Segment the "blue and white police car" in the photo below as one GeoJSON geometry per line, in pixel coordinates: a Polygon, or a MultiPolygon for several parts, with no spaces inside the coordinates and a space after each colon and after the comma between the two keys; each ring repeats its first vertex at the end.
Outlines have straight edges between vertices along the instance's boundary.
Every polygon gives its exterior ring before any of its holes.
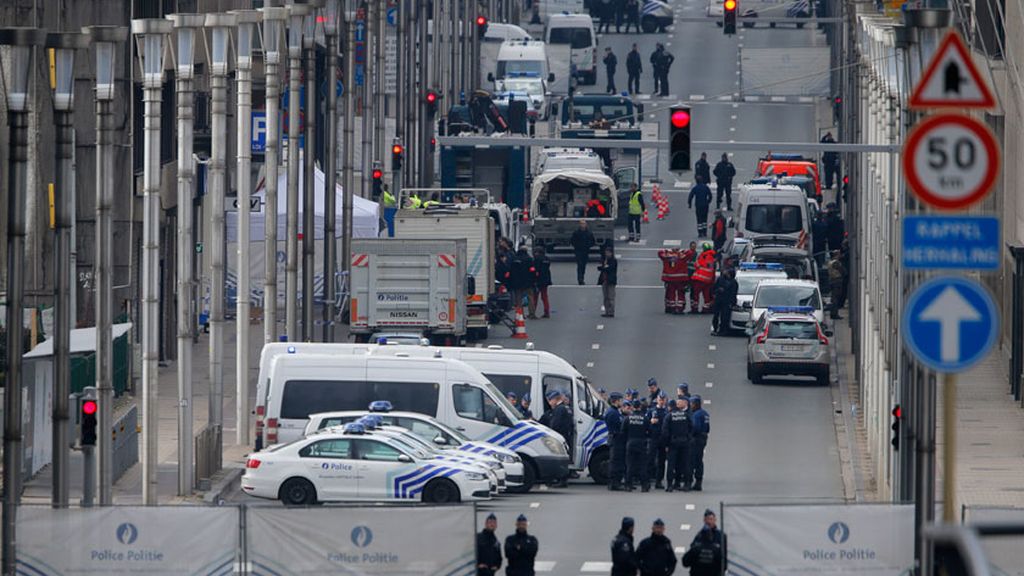
{"type": "Polygon", "coordinates": [[[741,331],[745,330],[751,320],[751,306],[755,291],[759,283],[764,280],[777,279],[787,279],[787,274],[782,264],[778,263],[754,262],[740,262],[735,278],[738,284],[737,298],[730,315],[730,328],[741,331]]]}
{"type": "Polygon", "coordinates": [[[435,455],[412,449],[390,437],[368,431],[362,424],[350,424],[341,431],[327,431],[289,443],[275,446],[249,456],[241,482],[242,491],[252,496],[280,500],[289,505],[310,505],[319,502],[344,501],[420,501],[434,503],[447,503],[490,499],[491,481],[486,472],[477,465],[437,460],[435,455]]]}

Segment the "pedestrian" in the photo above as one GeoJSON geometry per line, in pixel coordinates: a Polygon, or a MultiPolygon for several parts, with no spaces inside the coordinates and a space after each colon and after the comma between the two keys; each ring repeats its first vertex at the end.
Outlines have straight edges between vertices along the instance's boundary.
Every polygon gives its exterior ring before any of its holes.
{"type": "Polygon", "coordinates": [[[731,189],[732,185],[732,181],[736,174],[735,166],[730,162],[726,153],[722,153],[721,159],[716,165],[713,172],[716,179],[717,188],[716,207],[721,208],[723,196],[723,192],[726,200],[727,211],[732,211],[731,189]]]}
{"type": "Polygon", "coordinates": [[[712,510],[706,509],[704,513],[704,524],[701,530],[695,537],[682,559],[683,567],[690,567],[690,576],[724,576],[728,565],[727,546],[727,536],[717,528],[716,515],[712,510]]]}
{"type": "Polygon", "coordinates": [[[707,159],[707,152],[702,152],[698,161],[694,164],[693,168],[695,177],[705,183],[710,184],[711,169],[707,159]]]}
{"type": "Polygon", "coordinates": [[[511,284],[513,291],[513,300],[515,308],[521,308],[524,304],[524,298],[528,303],[531,298],[534,275],[531,270],[533,267],[533,262],[528,250],[525,245],[519,247],[511,263],[511,284]]]}
{"type": "Polygon", "coordinates": [[[692,467],[694,482],[692,491],[702,491],[702,484],[704,476],[704,453],[710,431],[710,415],[703,407],[702,398],[698,395],[694,395],[691,399],[692,410],[693,440],[691,448],[692,467]]]}
{"type": "MultiPolygon", "coordinates": [[[[822,161],[825,180],[825,189],[833,189],[833,182],[839,184],[839,177],[840,160],[838,152],[834,151],[825,151],[822,156],[822,161]]],[[[824,144],[834,144],[836,142],[831,132],[827,132],[819,141],[824,144]]]]}
{"type": "Polygon", "coordinates": [[[674,573],[677,561],[671,540],[665,534],[665,525],[660,517],[653,522],[651,536],[642,540],[636,549],[636,558],[640,576],[669,576],[674,573]]]}
{"type": "Polygon", "coordinates": [[[513,391],[508,391],[506,394],[506,400],[514,406],[518,403],[518,399],[517,394],[513,391]]]}
{"type": "Polygon", "coordinates": [[[659,250],[658,255],[663,265],[661,279],[665,287],[664,304],[665,314],[679,314],[685,311],[685,288],[689,278],[687,272],[687,261],[683,258],[684,253],[678,248],[659,250]]]}
{"type": "Polygon", "coordinates": [[[626,465],[625,442],[622,432],[622,415],[620,411],[623,395],[618,392],[612,392],[609,396],[609,406],[603,417],[608,433],[608,441],[611,452],[609,463],[608,489],[614,491],[623,490],[623,480],[626,465]]]}
{"type": "Polygon", "coordinates": [[[661,390],[656,379],[652,377],[647,380],[648,396],[649,402],[653,404],[661,393],[661,390]]]}
{"type": "Polygon", "coordinates": [[[606,70],[607,82],[606,92],[613,95],[617,92],[614,79],[618,62],[616,56],[610,47],[606,47],[603,61],[606,70]]]}
{"type": "Polygon", "coordinates": [[[596,244],[596,240],[593,234],[588,228],[587,221],[580,219],[577,231],[574,231],[570,239],[570,244],[573,249],[576,262],[577,276],[578,285],[585,285],[585,273],[590,251],[596,244]]]}
{"type": "Polygon", "coordinates": [[[634,43],[631,50],[627,56],[626,66],[627,74],[627,89],[630,95],[635,95],[640,93],[640,78],[642,71],[642,63],[640,54],[636,43],[634,43]]]}
{"type": "Polygon", "coordinates": [[[539,548],[539,543],[536,537],[528,533],[528,522],[526,516],[521,514],[517,518],[515,525],[515,533],[508,536],[504,544],[504,551],[507,562],[506,576],[535,576],[534,564],[539,548]]]}
{"type": "Polygon", "coordinates": [[[713,293],[713,307],[712,332],[716,335],[723,336],[729,334],[732,308],[736,304],[738,292],[738,283],[735,279],[735,271],[732,267],[723,272],[715,282],[713,293]]]}
{"type": "Polygon", "coordinates": [[[610,33],[610,28],[613,22],[615,15],[615,0],[596,0],[600,5],[600,18],[597,33],[610,33]]]}
{"type": "Polygon", "coordinates": [[[691,415],[688,408],[689,402],[686,397],[677,397],[674,409],[667,415],[661,431],[668,448],[667,466],[668,470],[666,492],[672,492],[676,490],[691,491],[691,462],[692,424],[691,415]]]}
{"type": "Polygon", "coordinates": [[[827,242],[829,251],[840,250],[842,242],[845,237],[845,226],[843,220],[838,213],[838,209],[834,203],[830,203],[827,208],[826,215],[826,222],[827,232],[826,230],[827,242]]]}
{"type": "Polygon", "coordinates": [[[550,309],[548,288],[552,285],[551,266],[551,262],[543,247],[539,245],[534,247],[533,252],[533,260],[535,271],[534,297],[531,304],[530,316],[536,319],[536,311],[538,300],[543,304],[543,318],[550,318],[550,309]]]}
{"type": "Polygon", "coordinates": [[[495,576],[502,565],[502,558],[501,545],[495,534],[497,523],[496,516],[492,513],[486,517],[484,529],[476,537],[477,576],[495,576]]]}
{"type": "MultiPolygon", "coordinates": [[[[566,404],[567,399],[560,390],[550,390],[546,395],[550,410],[547,426],[562,436],[568,446],[569,458],[570,462],[573,462],[574,442],[573,434],[574,430],[574,422],[571,408],[566,404]]],[[[568,484],[566,478],[560,478],[554,484],[555,486],[564,487],[568,484]]]]}
{"type": "Polygon", "coordinates": [[[669,96],[669,88],[668,75],[675,58],[671,53],[665,50],[663,45],[662,50],[659,85],[660,87],[660,95],[664,97],[669,96]]]}
{"type": "Polygon", "coordinates": [[[628,35],[632,24],[636,33],[640,33],[639,17],[640,11],[640,0],[626,0],[625,5],[625,16],[626,22],[625,31],[628,35]]]}
{"type": "Polygon", "coordinates": [[[646,208],[645,202],[641,190],[633,182],[628,204],[628,220],[629,242],[639,242],[641,238],[641,221],[646,208]]]}
{"type": "Polygon", "coordinates": [[[657,43],[656,48],[652,53],[649,59],[652,69],[654,80],[654,86],[652,95],[659,95],[661,73],[660,71],[663,64],[663,58],[665,54],[665,48],[661,43],[657,43]]]}
{"type": "MultiPolygon", "coordinates": [[[[693,283],[693,276],[695,272],[697,255],[698,257],[696,241],[691,241],[687,249],[682,253],[682,257],[686,264],[686,280],[684,285],[683,292],[680,296],[680,309],[678,313],[685,313],[685,303],[688,294],[692,302],[696,298],[693,283]]],[[[695,309],[691,308],[691,313],[695,312],[695,309]]]]}
{"type": "Polygon", "coordinates": [[[702,252],[697,258],[694,272],[691,276],[691,313],[706,313],[712,311],[713,303],[711,289],[715,280],[715,251],[710,243],[704,242],[702,246],[702,252]],[[700,307],[701,301],[703,298],[703,306],[700,307]]]}
{"type": "Polygon", "coordinates": [[[727,240],[727,223],[723,213],[719,208],[714,211],[714,218],[711,227],[711,236],[714,248],[717,252],[721,250],[727,240]]]}
{"type": "MultiPolygon", "coordinates": [[[[682,398],[689,400],[690,396],[688,382],[682,382],[677,387],[677,399],[682,398]]],[[[672,409],[676,408],[674,402],[670,407],[672,409]]]]}
{"type": "Polygon", "coordinates": [[[626,455],[627,459],[625,491],[633,491],[638,483],[644,493],[649,491],[646,456],[647,448],[647,441],[650,434],[650,424],[642,408],[641,401],[632,401],[631,411],[623,418],[622,431],[626,444],[626,455]]]}
{"type": "Polygon", "coordinates": [[[531,396],[529,393],[525,393],[522,398],[518,407],[518,409],[523,419],[530,420],[534,419],[532,412],[530,408],[531,404],[531,396]]]}
{"type": "Polygon", "coordinates": [[[598,267],[599,275],[599,279],[598,283],[602,286],[603,302],[604,311],[602,316],[607,317],[614,317],[615,303],[615,293],[617,282],[617,260],[614,254],[613,246],[610,244],[605,245],[602,260],[598,267]]]}
{"type": "Polygon", "coordinates": [[[499,252],[495,266],[495,276],[497,280],[505,290],[507,292],[511,294],[513,292],[511,274],[511,260],[509,254],[505,253],[499,252]]]}
{"type": "Polygon", "coordinates": [[[813,256],[819,268],[824,267],[828,253],[827,248],[827,224],[824,212],[817,211],[811,223],[812,241],[812,248],[813,256]]]}
{"type": "Polygon", "coordinates": [[[831,319],[840,319],[839,310],[845,305],[846,291],[846,285],[845,280],[847,272],[843,264],[840,250],[835,250],[831,252],[831,258],[828,264],[828,274],[829,280],[831,305],[830,316],[831,319]]]}
{"type": "Polygon", "coordinates": [[[633,535],[635,523],[633,517],[623,517],[621,522],[620,529],[611,542],[611,551],[612,561],[611,576],[637,576],[637,560],[633,542],[633,535]]]}
{"type": "Polygon", "coordinates": [[[697,223],[698,237],[703,238],[707,236],[707,224],[708,212],[712,197],[712,193],[706,182],[698,175],[695,184],[692,188],[688,196],[688,208],[695,208],[696,219],[697,223]]]}
{"type": "Polygon", "coordinates": [[[626,0],[614,0],[615,12],[615,17],[616,33],[621,33],[621,27],[625,19],[626,0]]]}
{"type": "Polygon", "coordinates": [[[666,406],[667,398],[663,391],[658,390],[655,400],[650,401],[651,406],[648,410],[647,415],[652,431],[648,444],[648,470],[649,478],[654,478],[654,489],[664,489],[663,481],[666,471],[667,446],[663,436],[659,433],[667,414],[668,410],[666,406]]]}

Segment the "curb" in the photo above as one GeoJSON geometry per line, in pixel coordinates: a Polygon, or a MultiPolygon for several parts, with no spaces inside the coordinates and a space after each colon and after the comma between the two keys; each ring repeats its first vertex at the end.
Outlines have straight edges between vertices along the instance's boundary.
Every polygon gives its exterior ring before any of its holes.
{"type": "Polygon", "coordinates": [[[224,468],[216,474],[211,480],[211,485],[210,489],[202,493],[202,501],[207,504],[220,505],[224,503],[224,496],[236,487],[245,469],[241,467],[232,467],[230,468],[224,468]]]}

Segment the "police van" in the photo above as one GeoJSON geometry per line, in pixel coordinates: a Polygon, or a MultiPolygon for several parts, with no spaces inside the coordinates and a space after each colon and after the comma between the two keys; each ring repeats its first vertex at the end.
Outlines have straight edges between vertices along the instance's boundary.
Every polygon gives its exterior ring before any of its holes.
{"type": "Polygon", "coordinates": [[[365,345],[295,343],[282,348],[277,344],[266,345],[261,359],[260,384],[257,388],[257,421],[262,445],[288,442],[302,438],[310,414],[328,411],[361,410],[374,400],[386,398],[399,410],[422,413],[436,418],[472,439],[492,443],[515,451],[524,460],[524,490],[539,482],[558,482],[569,474],[568,448],[562,437],[546,426],[520,419],[519,414],[487,378],[468,364],[450,358],[410,357],[406,355],[370,355],[365,345]]]}

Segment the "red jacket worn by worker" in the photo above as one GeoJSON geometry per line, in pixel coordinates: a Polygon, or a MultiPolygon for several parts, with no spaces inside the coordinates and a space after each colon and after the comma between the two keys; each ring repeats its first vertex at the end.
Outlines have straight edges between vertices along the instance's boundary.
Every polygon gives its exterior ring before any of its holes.
{"type": "Polygon", "coordinates": [[[658,252],[658,256],[662,260],[663,266],[663,270],[661,280],[666,283],[677,282],[684,282],[689,279],[688,270],[688,259],[683,252],[678,249],[663,249],[658,252]]]}
{"type": "Polygon", "coordinates": [[[714,280],[714,272],[715,254],[714,250],[705,250],[697,259],[697,264],[692,279],[695,281],[711,284],[714,280]]]}

